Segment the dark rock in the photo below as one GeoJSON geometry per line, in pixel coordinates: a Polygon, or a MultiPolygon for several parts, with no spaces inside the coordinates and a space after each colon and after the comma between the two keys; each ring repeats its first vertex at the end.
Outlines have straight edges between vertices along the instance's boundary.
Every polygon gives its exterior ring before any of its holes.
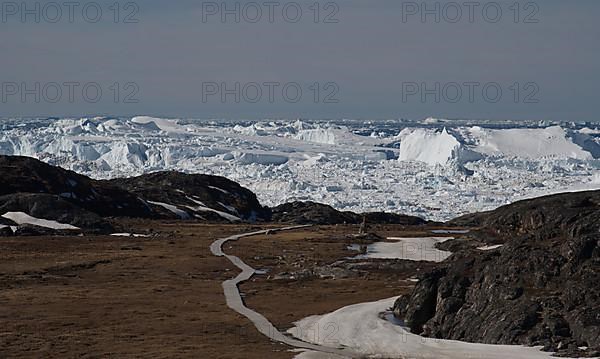
{"type": "Polygon", "coordinates": [[[58,235],[62,236],[67,235],[76,235],[80,233],[80,231],[70,230],[60,230],[49,228],[28,224],[19,225],[14,233],[14,236],[47,236],[58,235]]]}
{"type": "Polygon", "coordinates": [[[132,245],[122,245],[120,249],[124,251],[141,251],[144,249],[140,246],[132,245]]]}
{"type": "Polygon", "coordinates": [[[401,295],[398,299],[397,298],[393,306],[393,312],[395,317],[398,318],[405,318],[408,305],[410,300],[410,296],[405,295],[401,295]]]}
{"type": "Polygon", "coordinates": [[[0,216],[0,237],[5,237],[12,236],[14,235],[13,230],[11,227],[17,227],[18,225],[11,220],[5,218],[0,216]]]}
{"type": "Polygon", "coordinates": [[[50,194],[62,197],[63,199],[84,209],[104,217],[122,217],[159,218],[147,205],[133,194],[103,181],[96,181],[80,174],[54,166],[49,165],[33,158],[18,156],[0,156],[0,195],[20,193],[41,193],[50,194]]]}
{"type": "Polygon", "coordinates": [[[356,214],[352,213],[339,211],[328,205],[309,201],[307,202],[296,202],[286,203],[272,208],[272,221],[276,222],[280,222],[304,224],[318,224],[322,225],[329,224],[344,224],[342,223],[355,224],[360,223],[356,214]]]}
{"type": "Polygon", "coordinates": [[[366,218],[367,223],[374,224],[387,224],[410,225],[422,225],[428,222],[419,217],[412,216],[393,213],[379,212],[369,212],[362,215],[366,218]]]}
{"type": "MultiPolygon", "coordinates": [[[[17,156],[0,156],[0,171],[3,175],[0,179],[0,196],[22,193],[52,195],[60,197],[62,206],[66,202],[102,217],[124,217],[154,219],[178,219],[183,217],[218,222],[238,220],[257,221],[270,220],[270,210],[260,205],[254,193],[234,182],[222,177],[205,175],[186,174],[175,172],[158,172],[131,178],[108,180],[95,180],[68,170],[49,165],[33,158],[17,156]],[[151,201],[163,203],[177,208],[177,214],[162,205],[149,203],[151,201]]],[[[46,217],[38,210],[38,216],[28,212],[28,214],[45,219],[55,219],[53,213],[46,217]]]]}
{"type": "MultiPolygon", "coordinates": [[[[96,214],[81,208],[69,202],[58,196],[47,194],[18,193],[9,195],[0,196],[0,213],[13,212],[22,212],[34,217],[44,219],[56,221],[60,223],[69,224],[81,228],[82,232],[105,234],[114,232],[113,226],[107,221],[96,214]]],[[[30,233],[40,233],[45,231],[26,229],[30,233]]],[[[22,228],[18,233],[23,233],[22,228]]],[[[72,231],[66,233],[72,233],[72,231]]]]}
{"type": "Polygon", "coordinates": [[[6,237],[13,236],[14,234],[13,230],[9,226],[3,227],[0,226],[0,237],[6,237]]]}
{"type": "Polygon", "coordinates": [[[416,288],[411,299],[407,304],[403,318],[413,333],[419,334],[423,332],[423,327],[436,313],[436,307],[439,283],[439,279],[444,275],[445,271],[443,270],[434,270],[425,278],[424,278],[417,283],[416,288]]]}
{"type": "Polygon", "coordinates": [[[11,220],[0,216],[0,226],[17,226],[17,224],[11,220]]]}
{"type": "Polygon", "coordinates": [[[587,356],[600,350],[600,234],[600,192],[582,192],[552,196],[520,202],[485,213],[461,217],[451,223],[457,225],[470,225],[482,227],[478,235],[487,243],[505,243],[500,251],[480,251],[465,245],[453,244],[458,250],[435,270],[425,273],[410,295],[396,302],[394,313],[404,319],[414,333],[432,337],[496,344],[542,345],[547,351],[557,351],[561,355],[587,356]],[[579,351],[578,346],[590,348],[585,352],[579,351]]]}
{"type": "Polygon", "coordinates": [[[600,191],[589,191],[585,192],[566,193],[521,201],[501,207],[493,211],[471,214],[457,218],[449,222],[450,225],[478,227],[484,227],[500,234],[523,234],[535,231],[540,235],[551,236],[565,231],[567,225],[574,235],[581,231],[588,231],[587,221],[590,221],[590,215],[600,220],[600,191]],[[576,223],[583,218],[588,218],[582,223],[576,223]]]}
{"type": "MultiPolygon", "coordinates": [[[[152,173],[130,178],[122,178],[106,181],[106,183],[131,192],[147,201],[154,201],[174,205],[192,215],[215,221],[228,221],[215,212],[193,209],[201,206],[210,208],[250,221],[262,221],[270,219],[270,210],[262,206],[257,199],[254,193],[235,182],[223,177],[198,174],[187,174],[173,171],[152,173]]],[[[155,210],[162,211],[164,215],[174,215],[160,206],[155,210]]]]}
{"type": "Polygon", "coordinates": [[[436,243],[434,247],[437,249],[447,251],[453,252],[457,252],[463,250],[473,249],[480,246],[484,246],[487,244],[480,242],[473,238],[466,236],[468,237],[450,239],[443,242],[436,243]]]}
{"type": "Polygon", "coordinates": [[[109,180],[95,180],[68,170],[49,165],[33,158],[0,155],[0,196],[4,196],[0,202],[0,210],[24,212],[34,217],[68,223],[88,231],[103,233],[109,231],[109,224],[101,217],[126,217],[146,219],[190,219],[217,222],[244,221],[252,222],[261,221],[290,222],[304,224],[358,224],[364,220],[365,224],[387,224],[418,225],[426,223],[422,218],[386,213],[373,213],[359,214],[339,211],[327,205],[311,202],[299,202],[289,203],[270,209],[261,205],[253,192],[223,177],[198,174],[188,174],[170,171],[152,173],[130,178],[121,178],[109,180]]]}
{"type": "Polygon", "coordinates": [[[309,201],[304,202],[298,201],[283,204],[272,208],[272,221],[277,222],[304,224],[317,224],[321,225],[342,224],[360,224],[365,220],[366,224],[388,224],[411,225],[421,225],[427,222],[421,218],[412,216],[398,214],[379,212],[373,212],[361,214],[347,211],[339,211],[328,205],[309,201]]]}
{"type": "Polygon", "coordinates": [[[33,158],[17,156],[0,156],[0,171],[3,175],[0,179],[0,196],[19,193],[49,194],[59,196],[66,201],[88,211],[103,217],[160,218],[179,218],[179,216],[162,206],[147,203],[153,201],[175,206],[183,213],[196,214],[195,218],[212,221],[228,221],[214,211],[193,209],[202,206],[250,221],[270,219],[270,209],[261,206],[253,193],[234,182],[222,177],[205,175],[187,174],[175,172],[158,172],[131,178],[108,180],[95,180],[68,170],[49,165],[33,158]]]}

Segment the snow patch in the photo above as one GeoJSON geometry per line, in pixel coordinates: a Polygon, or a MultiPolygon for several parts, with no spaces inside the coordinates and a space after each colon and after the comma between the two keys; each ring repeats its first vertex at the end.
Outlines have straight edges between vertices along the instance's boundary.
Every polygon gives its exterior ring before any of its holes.
{"type": "Polygon", "coordinates": [[[160,202],[150,201],[146,201],[149,203],[160,206],[168,210],[177,215],[182,219],[189,219],[190,215],[185,211],[180,209],[174,205],[169,204],[160,202]]]}
{"type": "Polygon", "coordinates": [[[487,246],[479,247],[476,249],[483,251],[487,251],[492,250],[503,247],[503,245],[499,244],[501,245],[491,245],[487,246]]]}
{"type": "Polygon", "coordinates": [[[148,235],[142,234],[124,233],[113,233],[109,235],[111,236],[122,237],[151,237],[148,235]]]}
{"type": "Polygon", "coordinates": [[[209,185],[208,187],[215,190],[219,191],[225,194],[230,194],[229,192],[225,190],[218,187],[212,186],[209,185]]]}
{"type": "Polygon", "coordinates": [[[212,212],[217,214],[225,219],[229,220],[229,221],[233,222],[242,221],[239,217],[217,210],[208,207],[202,202],[189,197],[187,197],[189,200],[199,205],[194,207],[190,206],[186,206],[189,208],[194,211],[197,211],[212,212]]]}
{"type": "Polygon", "coordinates": [[[1,216],[16,223],[20,225],[24,224],[28,224],[46,228],[49,228],[59,230],[79,230],[80,228],[69,224],[65,224],[52,220],[42,219],[34,217],[22,212],[8,212],[1,216]]]}
{"type": "MultiPolygon", "coordinates": [[[[376,357],[388,358],[449,359],[478,358],[484,359],[525,359],[552,358],[551,353],[542,352],[540,347],[528,347],[505,345],[494,345],[470,343],[451,340],[444,340],[422,337],[411,333],[407,330],[384,319],[380,318],[380,314],[390,309],[397,297],[379,301],[348,306],[324,315],[309,317],[296,322],[294,327],[288,331],[293,337],[312,343],[336,348],[342,346],[347,347],[357,352],[376,357]]],[[[319,358],[318,356],[306,357],[300,358],[319,358]]]]}

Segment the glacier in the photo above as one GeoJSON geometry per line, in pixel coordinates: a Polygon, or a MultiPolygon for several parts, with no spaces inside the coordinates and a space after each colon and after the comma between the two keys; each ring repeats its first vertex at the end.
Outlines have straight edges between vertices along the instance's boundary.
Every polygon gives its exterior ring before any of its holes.
{"type": "Polygon", "coordinates": [[[171,119],[138,116],[134,117],[114,117],[43,119],[5,119],[0,122],[0,154],[30,156],[98,179],[137,175],[158,170],[175,170],[225,176],[254,191],[263,204],[272,206],[294,200],[311,200],[326,203],[340,210],[397,212],[420,216],[434,220],[445,220],[467,213],[488,210],[522,199],[559,192],[600,189],[600,129],[592,124],[558,123],[508,123],[496,124],[483,121],[465,122],[439,119],[411,122],[398,120],[378,121],[339,121],[277,120],[250,121],[171,119]]]}

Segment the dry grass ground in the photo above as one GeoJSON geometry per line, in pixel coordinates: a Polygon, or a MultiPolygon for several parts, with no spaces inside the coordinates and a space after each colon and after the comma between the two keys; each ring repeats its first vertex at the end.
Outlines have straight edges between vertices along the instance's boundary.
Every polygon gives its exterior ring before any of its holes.
{"type": "MultiPolygon", "coordinates": [[[[224,258],[214,257],[208,249],[213,240],[231,234],[250,231],[258,227],[239,225],[205,225],[171,222],[130,222],[136,233],[153,232],[151,237],[126,237],[94,236],[78,237],[0,238],[0,358],[112,358],[135,357],[173,358],[291,358],[295,355],[285,346],[271,342],[259,334],[247,320],[226,307],[221,282],[236,275],[238,270],[224,258]]],[[[402,280],[415,273],[400,273],[372,272],[368,276],[336,280],[315,278],[298,281],[269,279],[265,276],[258,276],[242,286],[248,306],[264,314],[279,327],[286,328],[294,321],[309,315],[330,311],[345,305],[394,296],[409,288],[410,283],[402,280]]],[[[246,238],[227,244],[224,251],[237,255],[256,268],[267,268],[271,274],[331,263],[350,254],[343,239],[345,234],[356,232],[356,227],[316,227],[298,231],[246,238]]],[[[401,229],[385,228],[386,232],[400,233],[401,229]]]]}

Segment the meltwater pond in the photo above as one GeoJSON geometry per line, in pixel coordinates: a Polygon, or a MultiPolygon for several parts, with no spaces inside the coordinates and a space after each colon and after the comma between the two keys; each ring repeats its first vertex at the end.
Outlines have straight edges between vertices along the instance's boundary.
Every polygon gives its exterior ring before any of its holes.
{"type": "Polygon", "coordinates": [[[454,237],[421,237],[409,238],[389,237],[387,242],[377,242],[366,247],[368,253],[352,257],[356,259],[400,259],[416,261],[425,261],[440,262],[449,257],[452,253],[448,251],[439,250],[434,246],[439,243],[452,239],[454,237]]]}

